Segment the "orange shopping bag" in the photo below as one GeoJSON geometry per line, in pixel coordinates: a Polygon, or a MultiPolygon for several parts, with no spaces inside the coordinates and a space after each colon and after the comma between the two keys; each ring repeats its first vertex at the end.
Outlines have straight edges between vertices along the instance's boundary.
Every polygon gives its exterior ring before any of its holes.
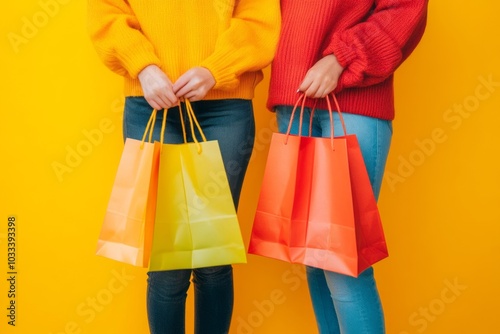
{"type": "Polygon", "coordinates": [[[376,262],[388,256],[385,239],[378,210],[356,136],[346,134],[341,113],[339,113],[344,130],[344,136],[334,138],[332,112],[328,101],[331,123],[331,138],[326,138],[295,136],[289,134],[294,114],[300,101],[302,100],[299,128],[301,129],[305,95],[295,104],[287,134],[273,134],[249,246],[249,253],[277,259],[293,263],[299,263],[356,277],[365,269],[376,262]]]}
{"type": "Polygon", "coordinates": [[[149,262],[154,224],[157,192],[159,158],[160,142],[151,142],[157,110],[153,110],[151,117],[147,125],[142,141],[128,138],[126,140],[103,223],[98,241],[96,254],[118,261],[142,267],[147,267],[149,262]],[[149,130],[149,142],[144,141],[149,130]]]}

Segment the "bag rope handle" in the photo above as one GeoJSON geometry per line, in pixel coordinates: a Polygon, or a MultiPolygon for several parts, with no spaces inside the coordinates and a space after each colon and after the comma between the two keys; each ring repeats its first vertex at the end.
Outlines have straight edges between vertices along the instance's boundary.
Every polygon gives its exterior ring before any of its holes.
{"type": "MultiPolygon", "coordinates": [[[[295,104],[292,110],[292,111],[288,127],[286,132],[285,141],[284,143],[287,144],[288,138],[290,134],[292,125],[292,121],[294,117],[296,110],[300,102],[302,101],[302,106],[301,110],[303,110],[305,103],[305,95],[303,94],[301,94],[295,104]]],[[[299,129],[299,136],[301,136],[301,129],[299,129]]],[[[302,122],[302,118],[300,121],[300,123],[302,122]]],[[[301,124],[299,125],[301,128],[301,124]]]]}
{"type": "Polygon", "coordinates": [[[183,114],[182,109],[180,102],[179,103],[179,112],[181,124],[183,136],[183,142],[186,143],[187,143],[187,137],[183,114]]]}
{"type": "MultiPolygon", "coordinates": [[[[144,146],[146,136],[149,131],[149,137],[148,142],[150,143],[152,142],[152,138],[154,131],[154,127],[156,119],[157,113],[158,113],[157,109],[153,109],[152,113],[148,122],[142,139],[140,148],[142,149],[144,146]]],[[[161,131],[160,138],[160,143],[163,143],[166,126],[167,114],[167,109],[163,109],[163,114],[161,131]]],[[[160,153],[162,148],[161,146],[160,151],[160,153]]]]}
{"type": "MultiPolygon", "coordinates": [[[[164,140],[164,136],[166,128],[167,113],[167,109],[163,109],[163,114],[162,125],[160,137],[160,143],[163,144],[164,140]]],[[[161,145],[160,149],[160,153],[162,151],[163,145],[161,145]]]]}
{"type": "MultiPolygon", "coordinates": [[[[347,132],[344,120],[343,113],[340,108],[338,101],[335,95],[332,92],[332,97],[335,104],[336,110],[339,116],[344,134],[345,135],[347,135],[347,132]]],[[[330,112],[332,112],[329,96],[327,94],[326,98],[327,104],[330,112]]]]}
{"type": "Polygon", "coordinates": [[[315,101],[312,109],[310,115],[309,133],[309,137],[310,136],[312,135],[312,130],[313,118],[314,114],[317,104],[318,99],[315,99],[315,101]]]}
{"type": "MultiPolygon", "coordinates": [[[[307,97],[302,93],[299,97],[292,110],[291,116],[285,138],[285,144],[286,146],[291,130],[292,124],[296,110],[301,102],[300,116],[299,119],[299,127],[298,136],[302,138],[303,113],[304,115],[305,104],[307,97]]],[[[334,150],[334,128],[333,113],[329,95],[325,97],[327,104],[327,106],[330,118],[330,137],[332,150],[334,150]]],[[[347,133],[344,119],[337,100],[336,96],[332,93],[332,97],[335,104],[336,110],[339,116],[344,134],[347,135],[347,133]]],[[[318,99],[315,99],[314,105],[311,110],[310,118],[309,131],[308,136],[310,137],[312,134],[312,127],[313,117],[317,104],[318,99]]]]}
{"type": "Polygon", "coordinates": [[[200,144],[196,137],[194,125],[195,125],[199,132],[202,138],[202,141],[205,142],[207,141],[206,137],[195,115],[194,111],[190,102],[188,99],[185,99],[185,103],[188,117],[192,136],[193,140],[196,144],[198,153],[201,153],[202,149],[200,144]]]}
{"type": "Polygon", "coordinates": [[[148,142],[151,143],[152,141],[152,137],[154,129],[155,120],[156,120],[157,111],[158,110],[154,109],[153,110],[146,126],[141,142],[140,148],[143,149],[146,138],[149,132],[149,138],[148,142]]]}
{"type": "MultiPolygon", "coordinates": [[[[184,100],[186,108],[186,112],[188,117],[192,136],[194,141],[197,145],[197,150],[200,154],[202,150],[198,140],[197,140],[194,128],[195,124],[202,138],[203,143],[207,141],[206,137],[196,117],[193,109],[188,99],[184,100]]],[[[142,138],[141,145],[141,149],[143,148],[146,138],[149,132],[149,138],[148,142],[151,143],[154,130],[154,127],[157,114],[157,109],[153,109],[153,110],[146,126],[146,128],[142,138]]],[[[184,143],[187,143],[187,138],[186,127],[183,115],[181,103],[179,102],[178,106],[179,110],[180,119],[182,128],[183,138],[184,143]]],[[[163,109],[163,115],[161,132],[160,137],[160,141],[163,145],[166,127],[167,113],[167,109],[163,109]]]]}

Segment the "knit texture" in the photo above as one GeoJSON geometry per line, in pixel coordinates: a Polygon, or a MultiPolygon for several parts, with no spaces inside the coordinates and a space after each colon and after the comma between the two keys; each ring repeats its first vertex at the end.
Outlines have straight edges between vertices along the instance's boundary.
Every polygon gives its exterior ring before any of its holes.
{"type": "MultiPolygon", "coordinates": [[[[334,54],[344,69],[334,92],[338,98],[341,109],[346,112],[390,120],[394,119],[393,73],[415,48],[422,37],[426,25],[427,7],[427,0],[333,0],[327,1],[281,0],[282,20],[281,38],[272,67],[268,108],[272,110],[276,105],[293,105],[298,99],[297,89],[308,71],[318,60],[327,55],[334,54]]],[[[318,103],[318,108],[327,109],[324,99],[318,103]]],[[[307,105],[312,108],[313,101],[308,98],[307,105]]]]}
{"type": "Polygon", "coordinates": [[[143,92],[137,76],[144,67],[153,64],[159,66],[173,83],[188,69],[197,66],[206,67],[214,76],[216,83],[214,88],[207,94],[206,99],[242,98],[249,99],[253,97],[254,88],[263,76],[261,70],[271,62],[275,51],[279,34],[280,22],[279,0],[181,0],[177,1],[159,0],[88,0],[89,32],[97,53],[107,67],[125,77],[125,96],[142,96],[143,92]]]}

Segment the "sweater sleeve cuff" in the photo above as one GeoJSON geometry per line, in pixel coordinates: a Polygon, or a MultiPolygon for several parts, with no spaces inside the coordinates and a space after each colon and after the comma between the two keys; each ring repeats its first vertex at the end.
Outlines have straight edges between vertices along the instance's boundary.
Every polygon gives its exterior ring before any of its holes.
{"type": "Polygon", "coordinates": [[[200,64],[200,66],[207,68],[212,74],[216,82],[214,89],[231,89],[237,87],[239,81],[233,71],[229,68],[224,66],[225,62],[223,57],[219,61],[210,61],[210,59],[207,59],[200,64]]]}
{"type": "Polygon", "coordinates": [[[161,67],[161,62],[150,45],[145,45],[142,43],[133,43],[135,44],[128,45],[126,49],[121,52],[117,53],[120,60],[124,65],[128,73],[131,77],[135,79],[138,75],[146,66],[151,65],[156,65],[161,67]]]}
{"type": "Polygon", "coordinates": [[[340,39],[338,36],[334,36],[331,42],[328,46],[323,52],[322,55],[323,57],[332,54],[334,54],[337,59],[339,63],[343,68],[347,68],[354,60],[356,56],[355,50],[340,39]]]}

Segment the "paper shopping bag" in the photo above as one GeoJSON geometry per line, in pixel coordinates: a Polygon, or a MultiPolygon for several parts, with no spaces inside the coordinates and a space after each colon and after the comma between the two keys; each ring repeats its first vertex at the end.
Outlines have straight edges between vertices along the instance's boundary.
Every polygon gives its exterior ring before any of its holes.
{"type": "Polygon", "coordinates": [[[306,137],[275,133],[272,138],[249,246],[249,253],[264,256],[294,263],[299,263],[340,273],[355,276],[374,263],[387,256],[387,251],[378,210],[358,143],[355,135],[347,135],[333,138],[333,122],[331,138],[306,137]]]}
{"type": "Polygon", "coordinates": [[[365,269],[388,256],[388,251],[382,223],[375,197],[372,188],[358,141],[356,135],[347,135],[345,138],[347,143],[349,164],[349,169],[352,191],[356,229],[356,239],[358,243],[358,273],[360,273],[365,269]]]}
{"type": "MultiPolygon", "coordinates": [[[[138,140],[127,138],[124,147],[112,190],[97,246],[96,254],[125,263],[141,267],[148,267],[151,246],[156,204],[160,143],[154,143],[138,140]]],[[[156,111],[153,112],[145,132],[146,134],[150,128],[152,133],[156,111]]]]}
{"type": "Polygon", "coordinates": [[[196,268],[246,262],[246,254],[234,205],[220,151],[218,141],[206,141],[188,101],[186,101],[186,108],[195,142],[179,144],[163,144],[161,149],[159,173],[157,209],[150,265],[150,271],[192,268],[196,268]],[[193,123],[195,123],[204,140],[197,143],[193,123]]]}

